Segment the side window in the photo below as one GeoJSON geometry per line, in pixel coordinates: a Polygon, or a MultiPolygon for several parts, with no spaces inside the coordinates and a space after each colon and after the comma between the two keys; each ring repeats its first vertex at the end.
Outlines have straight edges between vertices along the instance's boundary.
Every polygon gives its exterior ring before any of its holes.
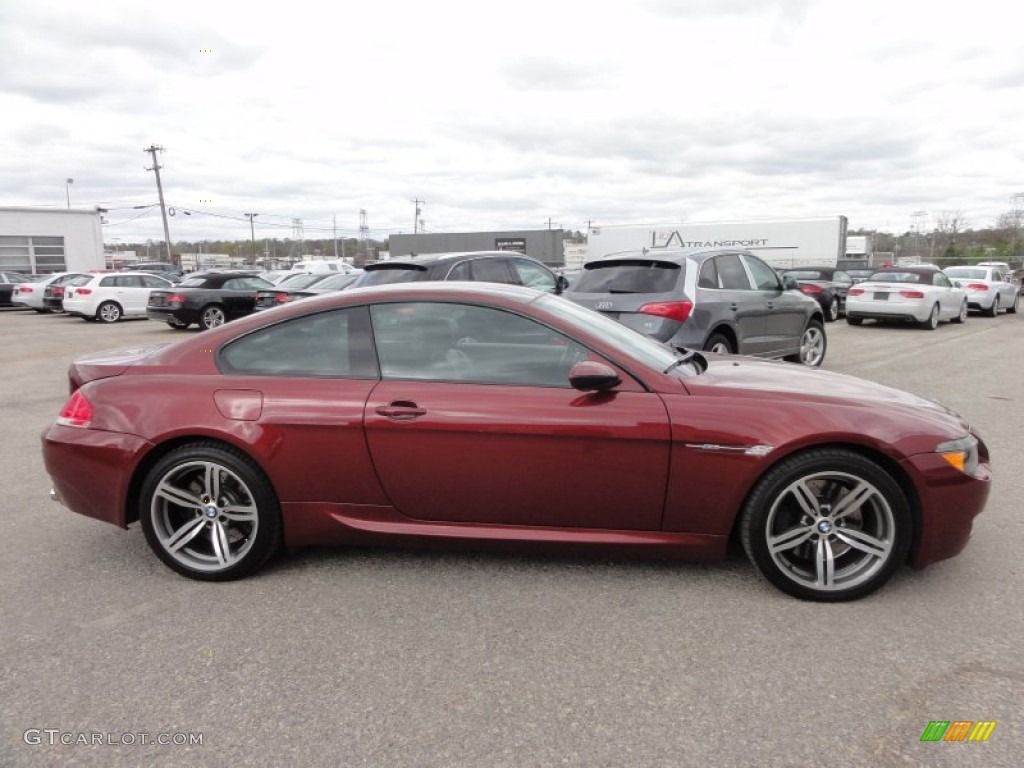
{"type": "Polygon", "coordinates": [[[992,276],[992,280],[996,282],[1002,282],[1006,280],[1005,276],[1001,273],[997,271],[993,271],[992,276]]]}
{"type": "Polygon", "coordinates": [[[768,291],[777,291],[781,290],[781,285],[778,277],[774,270],[761,260],[751,255],[743,255],[743,259],[751,273],[755,285],[757,290],[768,291]]]}
{"type": "Polygon", "coordinates": [[[950,287],[951,283],[945,275],[937,272],[933,274],[932,283],[933,285],[945,287],[950,287]]]}
{"type": "Polygon", "coordinates": [[[165,288],[169,287],[168,282],[155,276],[145,276],[141,278],[146,288],[165,288]]]}
{"type": "Polygon", "coordinates": [[[446,279],[454,281],[466,281],[471,280],[470,263],[467,261],[463,261],[452,268],[449,273],[446,279]]]}
{"type": "Polygon", "coordinates": [[[720,287],[724,289],[739,290],[750,290],[751,286],[745,270],[744,270],[738,254],[724,254],[715,257],[716,269],[718,274],[720,287]]]}
{"type": "Polygon", "coordinates": [[[120,283],[118,284],[122,287],[140,288],[143,287],[143,278],[138,275],[123,275],[119,277],[120,283]]]}
{"type": "Polygon", "coordinates": [[[509,263],[517,274],[520,281],[524,286],[538,290],[554,293],[556,289],[556,278],[552,273],[542,266],[524,259],[510,259],[509,263]]]}
{"type": "Polygon", "coordinates": [[[706,288],[715,289],[719,287],[718,282],[718,277],[714,258],[710,258],[705,260],[700,269],[698,283],[698,288],[706,288]]]}
{"type": "Polygon", "coordinates": [[[504,258],[480,258],[469,262],[473,281],[511,284],[516,282],[504,258]]]}
{"type": "Polygon", "coordinates": [[[121,284],[117,276],[112,276],[101,278],[99,283],[99,287],[119,287],[121,284]]]}
{"type": "Polygon", "coordinates": [[[833,275],[833,282],[842,285],[852,285],[852,279],[846,272],[842,271],[836,271],[833,275]]]}
{"type": "Polygon", "coordinates": [[[586,348],[546,326],[510,312],[470,305],[422,302],[399,304],[382,304],[371,307],[372,326],[382,377],[386,379],[412,379],[544,387],[569,387],[568,374],[573,364],[590,356],[586,348]]]}
{"type": "Polygon", "coordinates": [[[363,306],[298,318],[261,329],[228,344],[220,350],[218,360],[223,371],[234,374],[320,377],[377,378],[377,371],[373,359],[367,310],[363,306]]]}
{"type": "Polygon", "coordinates": [[[225,281],[221,287],[225,290],[240,290],[244,288],[244,279],[240,278],[232,278],[225,281]]]}

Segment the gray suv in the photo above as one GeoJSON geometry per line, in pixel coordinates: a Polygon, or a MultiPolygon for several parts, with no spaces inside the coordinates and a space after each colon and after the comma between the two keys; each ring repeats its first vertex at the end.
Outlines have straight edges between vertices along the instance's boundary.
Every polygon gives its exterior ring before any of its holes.
{"type": "Polygon", "coordinates": [[[570,300],[607,315],[644,334],[679,347],[784,359],[814,367],[822,365],[827,346],[823,314],[818,302],[800,292],[795,279],[782,280],[773,269],[755,255],[745,251],[714,249],[648,249],[640,251],[618,253],[588,263],[565,296],[570,300]]]}

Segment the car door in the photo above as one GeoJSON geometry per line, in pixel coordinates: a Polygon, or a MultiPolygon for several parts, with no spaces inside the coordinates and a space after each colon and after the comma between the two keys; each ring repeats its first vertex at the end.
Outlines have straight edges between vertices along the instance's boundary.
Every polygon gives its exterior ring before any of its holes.
{"type": "Polygon", "coordinates": [[[254,311],[257,288],[253,285],[250,277],[234,277],[225,281],[220,291],[221,301],[225,309],[226,314],[230,317],[236,317],[249,314],[254,311]]]}
{"type": "Polygon", "coordinates": [[[623,384],[614,394],[583,393],[569,386],[567,376],[573,362],[591,356],[580,344],[533,320],[499,309],[450,303],[409,302],[372,306],[371,315],[382,380],[367,401],[365,416],[367,444],[380,480],[393,506],[406,517],[437,522],[608,529],[659,530],[661,523],[669,454],[669,424],[663,402],[623,372],[623,384]]]}
{"type": "Polygon", "coordinates": [[[950,318],[958,315],[964,298],[964,290],[955,288],[947,276],[941,272],[935,272],[932,276],[932,289],[940,304],[940,316],[944,318],[950,318]]]}
{"type": "Polygon", "coordinates": [[[137,275],[118,275],[118,295],[125,315],[137,315],[144,314],[146,305],[148,301],[149,289],[145,285],[143,276],[137,275]]]}
{"type": "Polygon", "coordinates": [[[521,258],[510,258],[508,262],[518,278],[521,285],[550,293],[556,293],[558,289],[558,283],[557,276],[545,267],[535,262],[521,258]]]}
{"type": "Polygon", "coordinates": [[[736,334],[738,342],[738,353],[757,355],[766,351],[766,317],[768,309],[768,301],[762,293],[754,290],[749,275],[737,253],[725,253],[714,256],[714,263],[717,276],[718,288],[711,297],[717,306],[712,314],[727,319],[736,334]]]}
{"type": "Polygon", "coordinates": [[[802,335],[808,316],[809,299],[800,291],[785,291],[776,272],[762,260],[750,254],[743,254],[742,258],[749,272],[752,281],[765,306],[764,343],[760,353],[775,357],[799,348],[802,335]]]}

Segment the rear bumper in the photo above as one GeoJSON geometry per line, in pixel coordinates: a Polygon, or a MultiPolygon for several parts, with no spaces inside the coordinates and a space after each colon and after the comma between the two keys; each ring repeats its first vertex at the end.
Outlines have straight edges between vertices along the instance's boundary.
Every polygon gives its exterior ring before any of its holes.
{"type": "Polygon", "coordinates": [[[149,442],[134,435],[97,430],[69,427],[53,424],[42,433],[44,465],[53,483],[51,498],[57,500],[72,511],[122,527],[126,526],[127,491],[131,476],[140,458],[152,446],[149,442]]]}
{"type": "Polygon", "coordinates": [[[182,323],[191,324],[199,322],[198,311],[188,310],[182,308],[160,307],[147,306],[146,315],[149,319],[166,322],[170,320],[174,320],[182,323]]]}

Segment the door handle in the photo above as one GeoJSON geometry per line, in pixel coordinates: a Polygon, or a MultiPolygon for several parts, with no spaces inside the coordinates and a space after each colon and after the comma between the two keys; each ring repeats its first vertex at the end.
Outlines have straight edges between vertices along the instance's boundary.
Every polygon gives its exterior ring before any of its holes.
{"type": "Polygon", "coordinates": [[[730,310],[735,311],[737,311],[739,307],[737,303],[731,303],[729,306],[730,310]]]}
{"type": "Polygon", "coordinates": [[[409,401],[395,401],[385,406],[378,406],[374,409],[377,414],[396,421],[404,421],[413,420],[426,414],[426,409],[418,407],[416,403],[409,401]]]}
{"type": "Polygon", "coordinates": [[[770,310],[774,308],[774,306],[773,302],[769,301],[767,305],[768,309],[770,310]]]}

